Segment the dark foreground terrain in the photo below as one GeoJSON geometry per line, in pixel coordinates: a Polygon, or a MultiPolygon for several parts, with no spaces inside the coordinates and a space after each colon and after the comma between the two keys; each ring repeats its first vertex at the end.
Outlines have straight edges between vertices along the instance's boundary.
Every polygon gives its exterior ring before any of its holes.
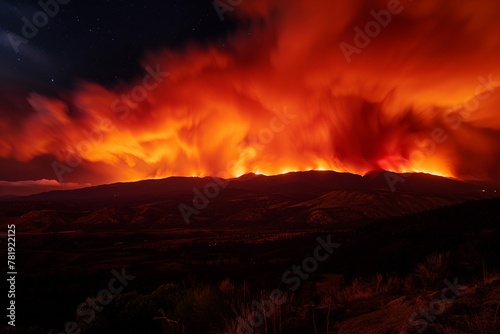
{"type": "MultiPolygon", "coordinates": [[[[382,172],[362,177],[348,174],[309,172],[270,177],[248,175],[225,184],[206,206],[185,220],[179,209],[181,203],[195,207],[193,187],[203,192],[210,179],[180,178],[113,185],[9,199],[0,202],[3,237],[9,224],[16,225],[16,327],[5,326],[0,329],[2,333],[122,333],[398,333],[500,333],[500,198],[495,197],[495,187],[456,181],[418,174],[407,177],[391,192],[382,172]]],[[[2,258],[7,259],[7,240],[1,238],[2,258]]]]}

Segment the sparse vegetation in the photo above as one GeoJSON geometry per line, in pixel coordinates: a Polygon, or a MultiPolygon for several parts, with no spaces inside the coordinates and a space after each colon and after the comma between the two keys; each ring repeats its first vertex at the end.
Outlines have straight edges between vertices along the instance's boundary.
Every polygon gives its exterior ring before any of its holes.
{"type": "Polygon", "coordinates": [[[364,333],[367,327],[412,331],[408,318],[437,297],[445,286],[443,280],[458,277],[460,283],[468,287],[467,292],[428,325],[428,333],[458,333],[462,332],[489,333],[499,331],[498,320],[500,253],[498,246],[498,200],[485,200],[382,221],[362,221],[347,224],[337,223],[332,226],[298,226],[288,229],[281,228],[241,227],[162,229],[143,230],[135,225],[120,230],[113,226],[95,225],[81,233],[75,230],[69,233],[40,233],[38,238],[18,236],[21,247],[19,255],[23,267],[31,269],[20,276],[22,291],[19,296],[19,317],[22,321],[17,329],[0,329],[1,333],[45,334],[51,329],[56,333],[62,331],[66,321],[78,321],[83,334],[106,333],[110,332],[160,334],[238,333],[239,319],[249,318],[256,304],[264,304],[271,290],[278,286],[288,294],[286,303],[274,309],[253,332],[271,334],[364,333]],[[343,246],[304,281],[294,294],[281,281],[281,274],[295,263],[300,263],[316,243],[316,236],[330,233],[343,246]],[[133,262],[130,272],[138,277],[127,289],[128,293],[118,294],[89,324],[75,313],[76,307],[87,298],[94,298],[109,280],[109,268],[133,262]]]}

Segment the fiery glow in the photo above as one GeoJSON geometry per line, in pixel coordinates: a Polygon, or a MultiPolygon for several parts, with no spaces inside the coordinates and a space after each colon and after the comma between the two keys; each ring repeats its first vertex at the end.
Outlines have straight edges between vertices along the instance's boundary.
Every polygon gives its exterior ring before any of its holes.
{"type": "Polygon", "coordinates": [[[0,119],[0,157],[26,161],[49,154],[62,164],[83,159],[70,170],[85,169],[85,175],[72,171],[63,174],[64,180],[102,182],[124,181],[172,176],[237,176],[252,172],[266,175],[305,170],[336,170],[362,174],[377,169],[405,172],[418,171],[461,178],[499,179],[500,127],[498,82],[500,78],[500,27],[497,23],[500,3],[494,0],[459,2],[448,0],[425,0],[400,3],[405,8],[358,54],[354,54],[349,65],[338,45],[342,42],[353,43],[355,26],[363,27],[371,19],[370,11],[387,9],[387,1],[243,1],[233,13],[240,19],[251,23],[227,38],[226,47],[189,45],[182,51],[170,51],[146,55],[144,62],[144,76],[111,89],[83,81],[75,91],[63,92],[55,99],[33,93],[27,99],[33,111],[18,123],[10,119],[0,119]],[[169,74],[158,77],[154,88],[148,89],[156,80],[150,76],[152,70],[169,74]]]}

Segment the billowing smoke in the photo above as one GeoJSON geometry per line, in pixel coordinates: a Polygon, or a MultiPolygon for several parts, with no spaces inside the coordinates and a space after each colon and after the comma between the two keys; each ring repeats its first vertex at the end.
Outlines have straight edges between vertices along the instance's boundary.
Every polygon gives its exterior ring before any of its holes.
{"type": "Polygon", "coordinates": [[[144,60],[144,74],[136,80],[111,89],[83,81],[76,90],[51,98],[33,92],[24,102],[4,104],[0,126],[0,158],[25,162],[40,157],[53,157],[48,166],[52,174],[44,177],[61,181],[96,182],[123,181],[179,175],[213,175],[236,176],[249,172],[273,174],[295,170],[326,169],[363,173],[379,168],[397,171],[419,171],[470,179],[500,179],[500,61],[500,27],[497,23],[500,12],[500,2],[492,0],[472,1],[443,0],[395,1],[367,1],[245,0],[231,12],[223,13],[245,23],[221,46],[188,44],[183,50],[148,54],[144,60]],[[31,110],[15,116],[14,108],[31,110]]]}

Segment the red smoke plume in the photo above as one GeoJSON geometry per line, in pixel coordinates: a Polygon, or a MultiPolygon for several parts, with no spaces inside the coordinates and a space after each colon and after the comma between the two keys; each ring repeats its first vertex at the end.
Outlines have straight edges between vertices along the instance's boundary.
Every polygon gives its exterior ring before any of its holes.
{"type": "Polygon", "coordinates": [[[31,112],[18,117],[3,116],[0,120],[0,157],[25,162],[40,156],[49,155],[54,157],[52,178],[60,180],[102,182],[123,181],[179,175],[223,175],[236,176],[249,172],[273,174],[294,170],[325,169],[361,173],[380,168],[396,171],[419,171],[470,179],[500,179],[500,87],[500,26],[498,22],[500,2],[491,0],[477,1],[426,0],[412,1],[367,1],[245,0],[229,14],[245,24],[225,41],[225,47],[210,45],[188,45],[182,50],[146,55],[144,62],[144,75],[135,81],[110,90],[92,83],[81,83],[76,91],[61,93],[57,100],[34,93],[27,98],[31,112]],[[85,170],[86,176],[76,173],[78,169],[85,170]]]}

